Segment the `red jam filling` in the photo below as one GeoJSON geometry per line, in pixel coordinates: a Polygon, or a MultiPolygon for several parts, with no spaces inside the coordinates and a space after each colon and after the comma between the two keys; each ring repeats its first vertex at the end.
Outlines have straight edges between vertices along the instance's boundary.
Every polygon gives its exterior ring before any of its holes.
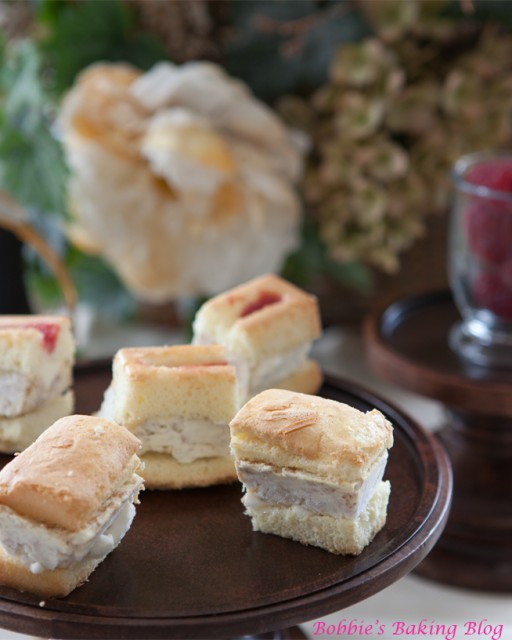
{"type": "Polygon", "coordinates": [[[277,303],[282,300],[282,296],[273,292],[263,291],[256,300],[248,304],[241,312],[240,317],[243,318],[248,316],[266,307],[277,303]]]}
{"type": "Polygon", "coordinates": [[[43,347],[48,353],[52,353],[55,347],[60,329],[59,325],[41,322],[29,322],[25,324],[4,324],[0,325],[0,329],[19,328],[19,329],[30,328],[36,329],[38,331],[42,334],[42,343],[43,347]]]}
{"type": "Polygon", "coordinates": [[[43,346],[48,353],[52,353],[55,348],[58,336],[60,329],[59,325],[55,324],[36,323],[32,326],[36,329],[42,334],[43,338],[43,346]]]}
{"type": "Polygon", "coordinates": [[[57,340],[60,328],[58,324],[40,323],[36,322],[25,325],[27,327],[33,328],[39,331],[42,335],[43,348],[49,353],[52,353],[56,345],[57,340]]]}
{"type": "Polygon", "coordinates": [[[206,367],[221,366],[225,366],[229,365],[227,361],[220,361],[218,362],[210,362],[206,363],[190,364],[179,365],[175,368],[186,369],[199,368],[206,367]]]}

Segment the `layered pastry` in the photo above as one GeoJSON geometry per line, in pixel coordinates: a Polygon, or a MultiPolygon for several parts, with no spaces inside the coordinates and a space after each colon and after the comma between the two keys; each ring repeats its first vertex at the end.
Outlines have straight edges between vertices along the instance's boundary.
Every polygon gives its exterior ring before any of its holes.
{"type": "Polygon", "coordinates": [[[56,316],[0,316],[0,416],[12,417],[27,413],[52,398],[56,398],[71,386],[72,378],[72,367],[74,355],[74,342],[69,318],[56,316]]]}
{"type": "Polygon", "coordinates": [[[59,418],[73,412],[73,394],[70,390],[75,347],[70,320],[60,316],[35,316],[0,316],[0,451],[7,453],[21,450],[33,442],[41,432],[59,418]]]}
{"type": "Polygon", "coordinates": [[[130,527],[135,514],[135,504],[143,482],[138,473],[140,464],[137,454],[140,444],[136,437],[122,426],[95,417],[74,415],[60,419],[52,425],[33,443],[0,471],[0,584],[46,597],[65,596],[87,579],[97,566],[120,542],[130,527]]]}
{"type": "Polygon", "coordinates": [[[229,358],[237,367],[239,377],[247,390],[246,397],[250,397],[267,388],[281,388],[314,394],[322,384],[322,375],[318,364],[309,357],[313,341],[321,335],[321,323],[316,299],[278,276],[264,275],[215,297],[204,304],[197,313],[193,325],[193,344],[221,344],[226,346],[229,358]]]}
{"type": "Polygon", "coordinates": [[[70,389],[55,398],[48,400],[31,412],[12,417],[0,417],[0,453],[15,453],[23,450],[35,441],[42,432],[60,418],[72,414],[74,407],[74,393],[70,389]]]}
{"type": "Polygon", "coordinates": [[[228,363],[226,349],[220,345],[208,346],[178,345],[180,346],[120,349],[114,357],[112,382],[106,392],[98,415],[122,424],[131,430],[142,442],[141,457],[144,463],[144,479],[147,488],[164,489],[205,486],[236,481],[237,476],[229,450],[229,422],[243,402],[234,367],[228,363]]]}
{"type": "Polygon", "coordinates": [[[262,392],[246,403],[231,422],[231,450],[234,457],[238,476],[246,489],[242,501],[256,531],[271,533],[338,554],[359,554],[385,524],[391,483],[383,480],[389,449],[393,443],[393,429],[387,420],[377,409],[364,413],[352,407],[329,399],[277,389],[271,389],[262,392]]]}

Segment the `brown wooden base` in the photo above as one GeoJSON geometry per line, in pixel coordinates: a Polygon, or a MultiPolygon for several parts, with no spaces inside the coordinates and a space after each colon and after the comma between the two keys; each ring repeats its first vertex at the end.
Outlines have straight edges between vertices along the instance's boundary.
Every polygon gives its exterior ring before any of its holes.
{"type": "Polygon", "coordinates": [[[451,327],[460,319],[448,291],[409,298],[393,303],[369,318],[364,329],[369,362],[374,370],[384,378],[411,390],[443,402],[447,408],[447,422],[437,436],[447,452],[453,467],[454,483],[452,506],[447,526],[433,551],[415,570],[420,575],[441,582],[466,588],[506,592],[512,591],[512,372],[491,370],[462,361],[449,347],[447,338],[451,327]]]}
{"type": "Polygon", "coordinates": [[[495,416],[479,416],[452,413],[452,420],[439,434],[439,438],[446,449],[452,462],[454,474],[454,491],[452,507],[447,526],[434,550],[416,569],[420,575],[444,583],[471,588],[495,591],[512,591],[512,419],[495,416]]]}
{"type": "Polygon", "coordinates": [[[481,553],[481,548],[472,548],[462,551],[449,547],[444,537],[425,560],[413,572],[425,578],[448,585],[470,589],[486,591],[507,592],[512,591],[511,579],[512,571],[512,561],[504,562],[501,557],[475,559],[476,553],[481,553]]]}

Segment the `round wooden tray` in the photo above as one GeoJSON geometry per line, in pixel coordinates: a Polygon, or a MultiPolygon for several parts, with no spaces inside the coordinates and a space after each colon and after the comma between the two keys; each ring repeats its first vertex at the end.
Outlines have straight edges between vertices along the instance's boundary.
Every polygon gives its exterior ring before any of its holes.
{"type": "MultiPolygon", "coordinates": [[[[451,470],[445,452],[434,439],[405,415],[368,392],[350,383],[328,378],[320,394],[366,410],[377,406],[395,425],[395,440],[385,476],[393,483],[386,526],[359,557],[338,556],[279,537],[252,532],[249,518],[243,514],[240,485],[162,492],[144,491],[135,521],[120,546],[97,568],[88,582],[64,599],[50,599],[41,607],[39,598],[0,587],[0,626],[19,632],[55,638],[224,638],[264,632],[294,625],[341,609],[376,593],[412,570],[432,548],[447,521],[451,492],[451,470]]],[[[78,413],[96,411],[110,378],[110,366],[102,362],[78,365],[75,378],[78,413]]]]}
{"type": "Polygon", "coordinates": [[[468,362],[456,354],[448,344],[450,330],[461,318],[449,291],[434,291],[400,299],[385,305],[367,318],[365,326],[366,343],[370,361],[375,370],[386,378],[409,389],[444,402],[449,406],[480,413],[508,415],[512,417],[512,372],[484,367],[468,362]]]}

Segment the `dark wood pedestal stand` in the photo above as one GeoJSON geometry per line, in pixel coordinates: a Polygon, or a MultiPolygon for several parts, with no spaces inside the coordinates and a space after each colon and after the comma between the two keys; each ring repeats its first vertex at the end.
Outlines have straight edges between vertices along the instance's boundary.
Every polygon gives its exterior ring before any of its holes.
{"type": "Polygon", "coordinates": [[[512,591],[512,371],[493,371],[465,362],[452,351],[448,343],[449,330],[460,318],[448,292],[438,292],[400,300],[377,311],[368,317],[365,326],[365,341],[370,365],[375,372],[387,380],[444,403],[447,409],[447,423],[437,435],[447,450],[453,466],[454,488],[452,508],[447,527],[433,551],[416,569],[417,573],[440,582],[470,588],[505,592],[512,591]]]}
{"type": "MultiPolygon", "coordinates": [[[[63,599],[42,599],[0,586],[0,627],[48,638],[115,640],[152,640],[225,638],[260,640],[297,640],[304,635],[295,625],[339,611],[382,590],[413,570],[435,545],[447,521],[452,491],[451,467],[445,452],[434,437],[391,405],[350,382],[327,378],[320,394],[367,411],[376,406],[395,424],[395,440],[385,472],[392,485],[386,524],[360,556],[339,556],[276,536],[254,532],[240,502],[242,491],[239,484],[173,491],[144,491],[132,526],[119,547],[100,564],[88,582],[63,599]]],[[[77,412],[86,414],[96,410],[111,379],[111,361],[79,363],[75,369],[74,384],[77,412]]],[[[8,460],[0,455],[0,465],[8,460]]]]}

